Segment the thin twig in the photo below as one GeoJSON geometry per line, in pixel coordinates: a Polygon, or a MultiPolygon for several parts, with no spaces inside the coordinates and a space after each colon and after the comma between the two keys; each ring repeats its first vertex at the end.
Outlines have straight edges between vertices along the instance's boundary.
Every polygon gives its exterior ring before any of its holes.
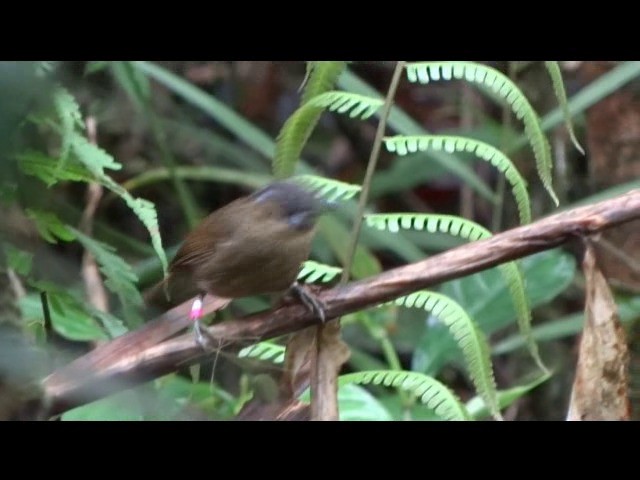
{"type": "MultiPolygon", "coordinates": [[[[104,312],[109,312],[108,297],[94,256],[87,250],[85,250],[82,259],[82,274],[88,299],[91,304],[97,309],[104,312]]],[[[93,220],[103,193],[103,188],[99,183],[93,182],[88,184],[86,193],[87,201],[80,223],[80,230],[88,236],[92,236],[93,228],[93,220]]],[[[89,140],[92,144],[97,145],[97,124],[94,116],[90,116],[86,118],[87,135],[89,140]]]]}
{"type": "MultiPolygon", "coordinates": [[[[412,292],[489,268],[511,260],[556,247],[574,238],[588,236],[632,220],[640,219],[640,190],[633,190],[627,194],[592,205],[562,212],[531,224],[503,232],[492,237],[455,248],[421,261],[383,272],[379,275],[324,291],[318,297],[326,307],[327,318],[331,319],[394,299],[412,292]]],[[[186,315],[190,302],[180,306],[139,330],[124,335],[96,349],[55,372],[43,381],[43,387],[53,403],[53,413],[58,413],[201,361],[207,354],[194,340],[193,335],[187,335],[158,344],[163,339],[180,330],[175,328],[176,322],[186,329],[186,315]]],[[[226,321],[208,328],[208,332],[213,338],[230,341],[230,348],[237,348],[246,343],[288,334],[318,323],[313,313],[296,303],[241,319],[226,321]]]]}
{"type": "MultiPolygon", "coordinates": [[[[337,377],[342,363],[348,359],[348,352],[340,337],[340,325],[339,319],[326,325],[318,325],[316,338],[317,354],[312,370],[311,393],[312,400],[311,407],[311,419],[316,420],[338,420],[337,385],[337,377]],[[344,358],[337,358],[341,352],[345,351],[344,358]]],[[[377,164],[386,127],[387,120],[404,67],[405,62],[400,61],[396,64],[381,114],[362,187],[345,263],[340,283],[344,284],[348,280],[357,246],[365,209],[368,199],[370,187],[377,164]]]]}
{"type": "Polygon", "coordinates": [[[636,259],[629,255],[622,249],[620,247],[613,244],[607,240],[601,237],[596,237],[592,239],[594,243],[600,246],[605,250],[611,255],[623,263],[624,265],[635,273],[640,275],[640,263],[636,259]]]}

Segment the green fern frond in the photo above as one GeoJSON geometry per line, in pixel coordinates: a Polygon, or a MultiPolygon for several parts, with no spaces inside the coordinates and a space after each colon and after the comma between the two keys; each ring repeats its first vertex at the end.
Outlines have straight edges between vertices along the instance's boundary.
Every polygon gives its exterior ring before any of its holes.
{"type": "Polygon", "coordinates": [[[105,168],[116,170],[122,169],[122,165],[116,162],[112,156],[92,143],[76,132],[72,136],[71,149],[78,161],[83,165],[95,176],[97,181],[123,199],[147,229],[150,235],[152,245],[161,262],[165,275],[168,269],[168,262],[163,248],[158,226],[157,212],[153,203],[147,200],[134,197],[125,189],[104,172],[105,168]]]}
{"type": "Polygon", "coordinates": [[[36,228],[43,239],[50,243],[56,244],[58,239],[65,241],[71,241],[75,239],[74,233],[53,213],[35,209],[27,209],[26,213],[29,218],[34,221],[36,228]]]}
{"type": "Polygon", "coordinates": [[[298,275],[297,280],[307,283],[312,283],[318,281],[322,283],[327,283],[333,280],[336,276],[341,274],[342,268],[332,266],[320,263],[308,259],[303,265],[303,267],[298,275]]]}
{"type": "Polygon", "coordinates": [[[369,214],[365,215],[365,221],[367,226],[396,233],[401,230],[418,230],[433,233],[439,232],[460,237],[466,240],[474,241],[491,237],[491,233],[487,229],[472,221],[457,216],[441,214],[392,213],[385,214],[369,214]]]}
{"type": "Polygon", "coordinates": [[[565,88],[560,68],[557,61],[551,61],[544,62],[552,81],[555,94],[564,116],[565,124],[573,144],[582,155],[585,155],[585,151],[578,141],[576,137],[571,116],[569,109],[565,88]]]}
{"type": "Polygon", "coordinates": [[[309,189],[315,192],[319,195],[326,198],[331,202],[348,200],[352,198],[361,191],[361,186],[347,183],[336,180],[314,175],[302,175],[294,177],[294,180],[309,189]]]}
{"type": "Polygon", "coordinates": [[[375,113],[383,104],[381,100],[346,92],[336,91],[329,91],[316,96],[310,99],[291,115],[282,128],[278,136],[273,164],[274,175],[278,178],[286,178],[293,173],[301,152],[323,111],[327,110],[342,114],[347,114],[352,118],[366,119],[375,113]]]}
{"type": "Polygon", "coordinates": [[[128,317],[137,320],[138,318],[136,312],[130,307],[138,307],[143,305],[143,300],[136,286],[138,279],[130,266],[120,256],[115,253],[115,249],[111,246],[95,240],[85,235],[76,229],[70,228],[84,248],[92,254],[105,278],[104,285],[117,296],[123,306],[128,317]]]}
{"type": "Polygon", "coordinates": [[[18,164],[21,170],[26,174],[34,176],[38,178],[50,187],[59,181],[65,181],[88,182],[95,181],[95,176],[83,165],[73,160],[66,162],[63,166],[62,162],[36,151],[28,151],[17,156],[18,164]]]}
{"type": "MultiPolygon", "coordinates": [[[[491,232],[477,223],[456,216],[436,214],[393,213],[391,214],[371,214],[365,216],[365,221],[368,226],[382,230],[397,232],[402,229],[418,230],[433,233],[439,232],[460,237],[470,241],[475,241],[492,237],[491,232]]],[[[516,262],[507,262],[497,267],[505,279],[516,311],[517,320],[520,332],[525,339],[530,353],[538,365],[544,371],[548,371],[539,355],[538,349],[531,331],[531,310],[525,290],[525,285],[523,275],[516,262]]]]}
{"type": "Polygon", "coordinates": [[[429,149],[451,153],[460,152],[468,152],[483,160],[487,161],[504,174],[510,185],[517,204],[521,224],[531,223],[531,215],[530,199],[526,187],[526,183],[509,158],[493,146],[477,140],[456,136],[427,135],[411,136],[398,135],[393,137],[388,137],[384,139],[387,150],[402,156],[419,151],[425,151],[429,149]]]}
{"type": "Polygon", "coordinates": [[[448,328],[456,342],[462,351],[472,380],[479,394],[485,401],[496,419],[501,419],[497,398],[497,391],[491,363],[489,348],[485,336],[460,305],[450,298],[442,294],[428,291],[418,291],[388,303],[411,308],[419,308],[432,313],[437,318],[448,328]]]}
{"type": "Polygon", "coordinates": [[[268,341],[264,341],[253,345],[246,347],[239,351],[238,356],[240,358],[256,358],[260,360],[266,360],[280,364],[284,362],[285,351],[285,347],[268,341]]]}
{"type": "Polygon", "coordinates": [[[307,67],[306,83],[304,87],[300,103],[302,105],[306,104],[310,99],[318,95],[333,89],[338,78],[346,67],[347,62],[341,61],[308,61],[307,67]]]}
{"type": "Polygon", "coordinates": [[[533,150],[536,161],[537,171],[544,186],[557,206],[559,202],[552,185],[552,163],[550,146],[542,130],[538,116],[520,89],[506,76],[492,67],[471,62],[422,62],[406,64],[408,81],[426,84],[432,81],[458,79],[482,85],[492,90],[504,100],[510,106],[516,117],[524,122],[525,133],[533,150]]]}
{"type": "Polygon", "coordinates": [[[354,383],[363,385],[372,384],[398,388],[413,393],[421,402],[434,411],[436,415],[445,420],[472,420],[465,407],[453,392],[437,380],[429,376],[416,372],[392,370],[375,370],[352,373],[340,376],[338,380],[340,386],[354,383]]]}
{"type": "Polygon", "coordinates": [[[80,108],[75,99],[66,89],[60,87],[55,90],[53,97],[53,102],[56,113],[60,122],[61,145],[60,152],[60,160],[57,167],[62,170],[67,161],[76,128],[84,129],[84,124],[80,110],[80,108]]]}

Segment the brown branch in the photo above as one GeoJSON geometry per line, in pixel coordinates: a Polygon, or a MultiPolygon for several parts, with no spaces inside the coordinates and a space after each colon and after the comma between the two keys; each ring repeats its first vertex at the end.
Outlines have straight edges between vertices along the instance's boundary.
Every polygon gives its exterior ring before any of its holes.
{"type": "MultiPolygon", "coordinates": [[[[326,306],[327,318],[334,318],[387,301],[420,289],[486,269],[511,260],[556,247],[573,238],[590,235],[629,221],[640,218],[640,190],[635,190],[625,195],[551,216],[529,225],[506,231],[488,239],[467,244],[415,263],[383,272],[379,275],[324,291],[319,297],[326,306]]],[[[156,321],[98,348],[55,372],[44,380],[44,388],[52,403],[54,412],[59,412],[171,372],[178,367],[196,363],[208,355],[195,342],[191,334],[158,344],[156,343],[170,335],[158,331],[163,328],[176,331],[171,322],[184,326],[187,306],[183,305],[167,313],[156,321]]],[[[302,305],[292,304],[242,319],[228,321],[209,327],[209,333],[227,347],[238,348],[245,344],[294,332],[313,325],[316,319],[302,305]]]]}

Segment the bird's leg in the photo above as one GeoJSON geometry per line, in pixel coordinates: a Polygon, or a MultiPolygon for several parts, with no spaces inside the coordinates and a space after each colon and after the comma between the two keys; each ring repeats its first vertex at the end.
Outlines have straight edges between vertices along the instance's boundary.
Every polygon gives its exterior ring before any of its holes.
{"type": "Polygon", "coordinates": [[[324,324],[326,320],[325,307],[321,301],[316,296],[303,286],[296,282],[291,286],[289,291],[295,295],[305,306],[310,311],[315,314],[318,319],[324,324]]]}
{"type": "Polygon", "coordinates": [[[193,302],[189,315],[190,320],[194,321],[194,330],[197,342],[201,347],[205,349],[215,340],[202,325],[200,319],[201,321],[203,310],[203,301],[205,294],[201,292],[193,302]]]}

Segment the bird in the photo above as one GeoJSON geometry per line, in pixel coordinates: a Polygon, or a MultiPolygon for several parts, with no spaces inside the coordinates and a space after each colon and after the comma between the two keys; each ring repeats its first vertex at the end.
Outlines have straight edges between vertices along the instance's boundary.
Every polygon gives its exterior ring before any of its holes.
{"type": "Polygon", "coordinates": [[[324,308],[316,298],[296,282],[302,263],[309,257],[318,217],[330,208],[329,204],[293,179],[274,182],[247,196],[239,198],[213,212],[188,234],[169,266],[168,275],[145,296],[148,304],[165,310],[195,297],[189,316],[194,322],[197,342],[204,346],[206,342],[200,322],[202,314],[202,300],[206,294],[229,299],[265,294],[281,296],[289,292],[296,296],[324,322],[324,308]]]}

